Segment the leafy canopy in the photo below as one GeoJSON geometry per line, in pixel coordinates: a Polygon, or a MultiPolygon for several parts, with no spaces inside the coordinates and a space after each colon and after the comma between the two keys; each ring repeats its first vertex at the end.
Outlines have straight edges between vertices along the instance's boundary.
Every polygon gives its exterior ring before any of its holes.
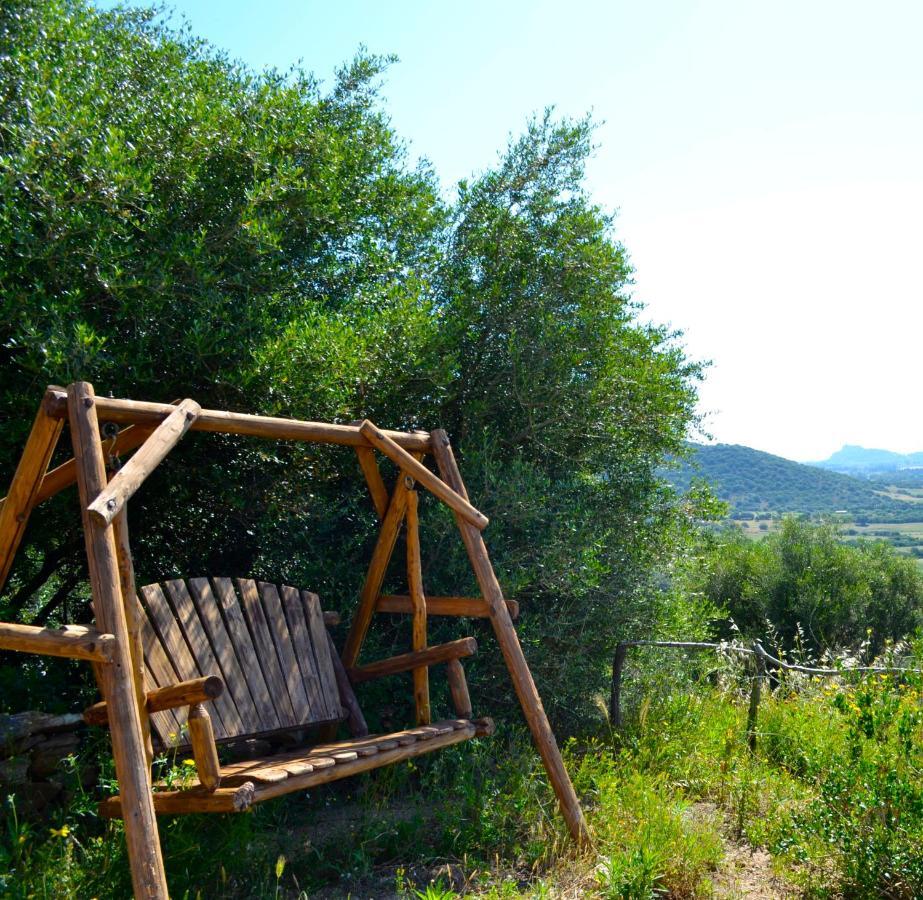
{"type": "MultiPolygon", "coordinates": [[[[591,202],[582,183],[593,131],[590,122],[537,117],[485,173],[459,185],[455,200],[446,203],[429,168],[410,165],[378,97],[378,82],[389,60],[362,55],[339,71],[328,88],[302,71],[255,73],[144,11],[99,12],[80,0],[13,1],[0,22],[0,411],[10,425],[0,435],[5,474],[10,475],[44,384],[87,378],[103,393],[164,401],[190,395],[206,406],[343,422],[366,416],[387,427],[446,427],[453,436],[472,495],[492,520],[489,542],[507,591],[524,602],[523,638],[558,716],[586,713],[616,633],[654,630],[681,613],[655,589],[674,549],[683,543],[690,518],[655,473],[665,453],[679,453],[693,415],[698,367],[686,360],[667,331],[639,323],[630,295],[631,269],[608,216],[591,202]]],[[[375,526],[352,453],[192,434],[130,504],[136,564],[141,581],[205,572],[254,575],[308,585],[345,613],[355,599],[375,526]]],[[[0,612],[32,621],[87,616],[74,498],[63,496],[39,510],[0,612]]],[[[435,593],[473,587],[451,519],[426,500],[426,588],[435,593]]],[[[405,624],[377,630],[381,643],[404,647],[405,624]]],[[[483,679],[497,678],[496,659],[485,653],[483,679]]]]}

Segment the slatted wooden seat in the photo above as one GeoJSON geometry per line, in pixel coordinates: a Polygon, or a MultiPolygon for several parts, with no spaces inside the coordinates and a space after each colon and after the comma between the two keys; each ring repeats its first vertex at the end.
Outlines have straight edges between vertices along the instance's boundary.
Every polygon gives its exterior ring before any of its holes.
{"type": "MultiPolygon", "coordinates": [[[[464,718],[445,720],[392,733],[369,736],[348,676],[337,654],[325,623],[338,621],[336,614],[324,613],[316,594],[286,585],[220,577],[170,580],[141,587],[135,611],[144,642],[144,682],[152,734],[160,749],[192,745],[200,778],[176,790],[158,784],[154,799],[156,812],[239,812],[262,800],[318,785],[492,732],[491,720],[464,718]],[[345,722],[353,733],[352,740],[324,743],[279,754],[221,765],[214,750],[222,743],[345,722]],[[198,742],[194,719],[208,723],[207,747],[198,742]],[[207,714],[200,703],[210,701],[207,714]]],[[[358,681],[417,668],[422,662],[415,653],[355,669],[352,677],[358,681]]],[[[471,638],[425,650],[433,662],[454,662],[475,650],[471,638]]],[[[102,724],[106,719],[105,703],[86,710],[87,722],[102,724]]],[[[103,815],[121,816],[120,797],[112,797],[101,805],[103,815]]]]}

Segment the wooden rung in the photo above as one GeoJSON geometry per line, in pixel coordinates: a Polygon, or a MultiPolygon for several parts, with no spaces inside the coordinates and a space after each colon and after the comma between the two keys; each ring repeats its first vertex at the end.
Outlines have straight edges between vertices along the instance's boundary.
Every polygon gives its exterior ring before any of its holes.
{"type": "MultiPolygon", "coordinates": [[[[254,801],[254,785],[251,781],[238,786],[225,788],[221,787],[213,791],[197,786],[187,790],[154,792],[153,799],[154,811],[159,814],[210,813],[225,813],[242,812],[249,808],[254,801]]],[[[98,808],[100,816],[104,818],[122,818],[120,795],[116,795],[101,802],[98,808]]]]}
{"type": "Polygon", "coordinates": [[[410,652],[355,668],[348,669],[350,680],[355,683],[371,680],[376,678],[408,671],[421,667],[445,662],[450,659],[455,659],[473,655],[477,649],[477,641],[472,637],[468,637],[430,647],[424,650],[410,652]]]}
{"type": "MultiPolygon", "coordinates": [[[[184,706],[188,706],[212,700],[221,695],[224,690],[224,683],[219,676],[212,675],[177,683],[151,691],[146,693],[146,706],[148,713],[157,712],[184,706]]],[[[104,700],[85,709],[83,714],[84,720],[89,725],[104,726],[108,725],[108,707],[104,700]]]]}
{"type": "Polygon", "coordinates": [[[56,629],[10,623],[0,623],[0,649],[54,656],[80,659],[101,663],[111,662],[116,642],[114,635],[83,626],[75,625],[66,625],[56,629]]]}
{"type": "MultiPolygon", "coordinates": [[[[426,615],[480,618],[488,618],[490,614],[489,606],[484,599],[472,597],[442,596],[432,596],[426,595],[426,615]]],[[[413,614],[412,601],[409,595],[380,595],[376,603],[376,612],[413,614]]],[[[504,600],[512,619],[519,616],[519,603],[514,600],[504,600]]]]}
{"type": "Polygon", "coordinates": [[[324,611],[323,614],[324,623],[327,628],[339,625],[341,620],[341,617],[339,613],[334,611],[324,611]]]}

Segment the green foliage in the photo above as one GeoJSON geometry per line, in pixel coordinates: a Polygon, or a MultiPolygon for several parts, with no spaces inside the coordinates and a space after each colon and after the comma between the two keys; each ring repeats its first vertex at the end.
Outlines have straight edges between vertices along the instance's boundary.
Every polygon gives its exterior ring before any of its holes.
{"type": "Polygon", "coordinates": [[[735,626],[748,637],[764,637],[768,629],[776,631],[784,647],[791,648],[802,638],[816,651],[835,650],[869,641],[872,654],[879,652],[887,640],[900,640],[920,625],[923,608],[923,577],[913,561],[880,542],[843,543],[836,528],[787,517],[780,530],[755,543],[732,531],[718,534],[700,569],[690,574],[690,588],[703,594],[728,613],[735,626]]]}
{"type": "MultiPolygon", "coordinates": [[[[524,602],[524,634],[554,715],[574,726],[594,716],[592,695],[603,687],[608,651],[618,633],[650,633],[681,600],[659,598],[662,574],[700,507],[680,504],[655,471],[665,453],[679,452],[692,416],[698,372],[664,330],[639,323],[628,293],[631,271],[608,216],[590,202],[582,182],[592,126],[543,116],[512,142],[495,167],[459,187],[457,201],[447,206],[429,169],[409,166],[376,93],[387,59],[362,55],[338,72],[329,90],[301,70],[255,74],[145,11],[97,11],[80,0],[8,3],[0,28],[0,363],[2,367],[0,456],[11,473],[43,385],[82,378],[115,395],[166,401],[190,395],[204,405],[339,422],[368,416],[385,427],[448,427],[475,502],[491,517],[490,550],[509,592],[524,602]]],[[[305,585],[346,614],[355,599],[376,524],[352,454],[341,448],[266,444],[221,435],[189,435],[133,500],[129,516],[140,583],[201,572],[253,576],[305,585]]],[[[78,518],[62,496],[38,510],[0,612],[1,618],[40,621],[87,617],[78,518]]],[[[452,520],[427,503],[427,590],[457,592],[466,566],[452,520]]],[[[408,641],[396,628],[375,630],[380,649],[408,641]]],[[[487,686],[500,677],[499,662],[487,660],[481,677],[487,686]]]]}

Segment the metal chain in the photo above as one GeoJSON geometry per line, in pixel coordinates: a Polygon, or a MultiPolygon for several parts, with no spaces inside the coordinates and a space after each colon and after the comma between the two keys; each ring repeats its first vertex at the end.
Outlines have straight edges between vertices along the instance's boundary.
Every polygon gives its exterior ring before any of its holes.
{"type": "Polygon", "coordinates": [[[104,439],[109,442],[106,452],[106,468],[110,476],[119,470],[121,466],[121,461],[119,457],[115,452],[115,443],[119,430],[118,425],[113,422],[103,422],[101,425],[101,432],[104,439]]]}

